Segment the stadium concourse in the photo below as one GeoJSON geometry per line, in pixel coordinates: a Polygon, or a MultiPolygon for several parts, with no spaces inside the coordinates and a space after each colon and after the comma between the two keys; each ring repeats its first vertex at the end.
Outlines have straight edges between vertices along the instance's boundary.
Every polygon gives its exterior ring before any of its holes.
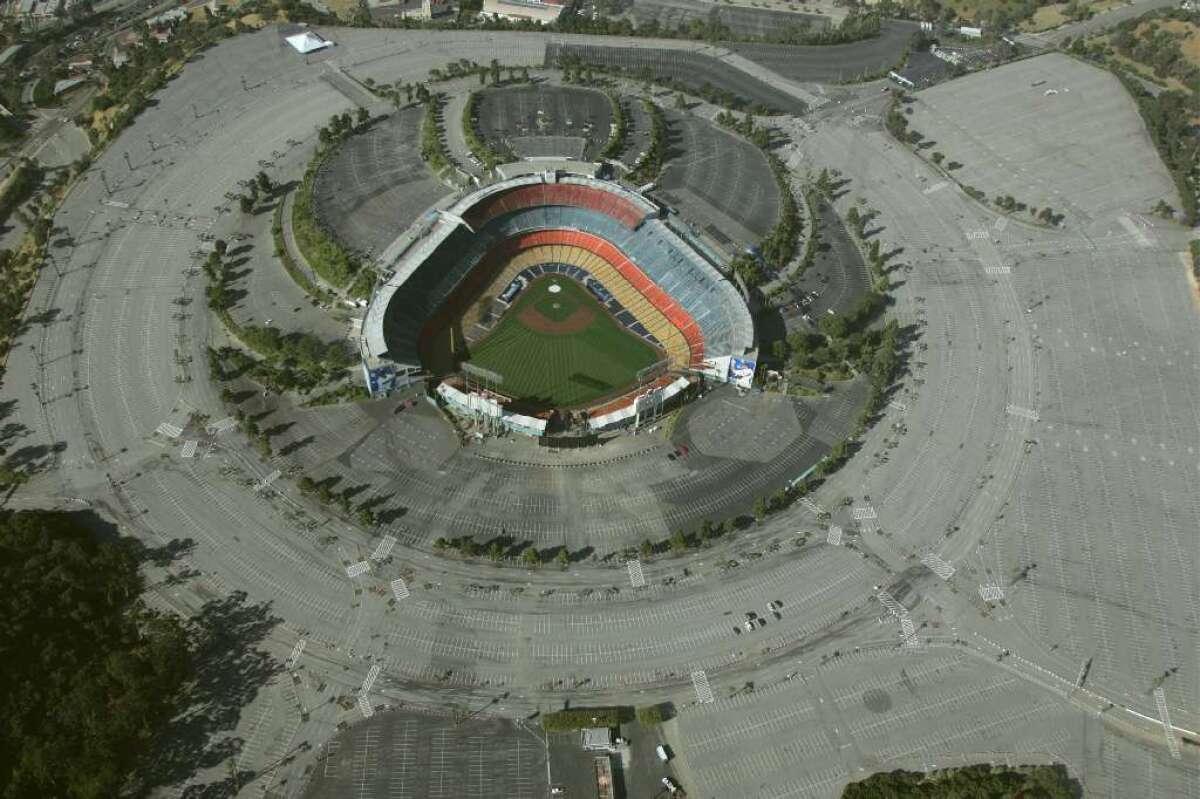
{"type": "Polygon", "coordinates": [[[738,288],[665,220],[660,208],[630,188],[584,175],[549,170],[495,182],[422,220],[385,250],[376,265],[391,276],[374,292],[363,326],[363,368],[371,396],[384,396],[425,375],[446,379],[468,362],[466,373],[487,376],[486,393],[476,398],[455,379],[438,392],[451,410],[471,418],[483,412],[514,432],[542,435],[549,429],[534,417],[551,415],[556,409],[589,411],[587,427],[595,433],[641,420],[641,405],[660,410],[665,403],[682,398],[692,376],[748,385],[756,361],[754,323],[738,288]],[[540,332],[548,362],[563,366],[540,371],[529,360],[527,324],[523,335],[491,335],[527,285],[547,273],[579,283],[618,325],[660,353],[661,369],[640,355],[608,357],[604,349],[631,351],[621,338],[597,336],[594,326],[572,332],[582,350],[562,344],[569,330],[556,331],[564,352],[594,353],[590,358],[556,358],[545,324],[540,332]],[[483,372],[471,366],[470,350],[477,345],[490,368],[483,372]],[[604,399],[602,412],[587,404],[604,399]]]}

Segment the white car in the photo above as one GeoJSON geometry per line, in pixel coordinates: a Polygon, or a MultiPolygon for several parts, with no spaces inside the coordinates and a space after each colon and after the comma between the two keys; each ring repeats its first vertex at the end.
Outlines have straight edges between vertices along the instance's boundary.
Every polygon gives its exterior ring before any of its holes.
{"type": "Polygon", "coordinates": [[[668,762],[670,759],[670,754],[666,748],[662,745],[658,745],[655,750],[657,755],[662,762],[668,762]]]}

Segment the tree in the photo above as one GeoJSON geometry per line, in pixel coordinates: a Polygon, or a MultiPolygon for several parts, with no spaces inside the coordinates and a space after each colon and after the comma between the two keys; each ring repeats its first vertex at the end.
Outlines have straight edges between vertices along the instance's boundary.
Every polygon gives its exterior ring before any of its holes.
{"type": "Polygon", "coordinates": [[[532,546],[528,546],[522,553],[522,561],[528,566],[534,567],[541,564],[541,559],[540,554],[536,547],[532,546]]]}
{"type": "Polygon", "coordinates": [[[147,609],[139,599],[145,589],[137,545],[128,538],[98,538],[72,514],[34,511],[0,513],[0,581],[4,588],[3,612],[0,616],[0,640],[7,642],[0,691],[0,794],[5,797],[64,797],[72,799],[140,794],[135,768],[150,756],[168,732],[171,720],[185,709],[197,646],[192,631],[175,617],[147,609]]]}
{"type": "Polygon", "coordinates": [[[681,552],[687,549],[688,543],[687,538],[683,531],[677,529],[671,536],[669,542],[671,549],[676,552],[681,552]]]}
{"type": "Polygon", "coordinates": [[[357,511],[356,516],[359,523],[365,527],[374,527],[376,523],[376,519],[374,511],[372,509],[365,507],[360,507],[357,511]]]}
{"type": "Polygon", "coordinates": [[[498,59],[492,59],[490,65],[492,83],[499,85],[501,78],[501,68],[498,59]]]}
{"type": "Polygon", "coordinates": [[[218,257],[222,257],[227,253],[228,245],[226,241],[222,239],[218,239],[214,241],[214,252],[218,257]]]}
{"type": "Polygon", "coordinates": [[[845,317],[841,315],[825,315],[820,321],[818,325],[822,332],[829,337],[836,339],[844,338],[848,332],[847,321],[845,317]]]}
{"type": "Polygon", "coordinates": [[[640,545],[640,554],[644,557],[650,557],[654,552],[655,548],[653,544],[649,539],[645,539],[640,545]]]}
{"type": "Polygon", "coordinates": [[[755,498],[753,506],[753,513],[756,520],[760,522],[764,519],[767,513],[767,502],[765,498],[761,496],[755,498]]]}
{"type": "Polygon", "coordinates": [[[252,197],[245,195],[241,195],[239,198],[239,203],[240,209],[243,214],[250,214],[253,210],[255,206],[255,202],[252,197]]]}
{"type": "Polygon", "coordinates": [[[370,113],[368,109],[364,107],[359,107],[356,112],[356,122],[358,127],[360,128],[364,127],[370,118],[370,113]]]}
{"type": "Polygon", "coordinates": [[[263,171],[259,171],[255,178],[255,182],[259,190],[265,195],[271,195],[273,188],[273,184],[269,176],[263,171]]]}
{"type": "Polygon", "coordinates": [[[559,564],[565,566],[569,564],[570,560],[569,552],[565,546],[559,548],[555,556],[555,561],[559,564]]]}

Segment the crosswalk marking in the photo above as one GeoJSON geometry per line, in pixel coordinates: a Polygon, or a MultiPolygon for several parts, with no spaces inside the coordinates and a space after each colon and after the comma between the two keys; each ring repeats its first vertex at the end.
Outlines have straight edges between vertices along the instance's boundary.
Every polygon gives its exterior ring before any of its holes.
{"type": "Polygon", "coordinates": [[[1006,275],[1011,274],[1012,270],[1010,266],[1000,265],[1002,266],[993,266],[985,267],[985,274],[990,275],[1006,275]]]}
{"type": "Polygon", "coordinates": [[[929,568],[943,580],[949,580],[956,571],[954,567],[935,553],[929,553],[921,558],[921,562],[929,568]]]}
{"type": "Polygon", "coordinates": [[[184,442],[181,453],[181,457],[185,459],[190,459],[194,457],[199,443],[197,440],[191,439],[184,442]]]}
{"type": "Polygon", "coordinates": [[[357,704],[364,718],[370,718],[374,715],[374,710],[370,703],[369,697],[365,694],[358,696],[357,704]]]}
{"type": "Polygon", "coordinates": [[[992,602],[1002,601],[1004,598],[1004,593],[1003,588],[997,585],[981,585],[979,590],[981,598],[985,601],[992,602]]]}
{"type": "Polygon", "coordinates": [[[369,561],[361,561],[359,562],[353,563],[346,567],[346,573],[349,578],[353,578],[370,571],[371,566],[369,561]]]}
{"type": "Polygon", "coordinates": [[[1177,738],[1174,733],[1173,727],[1170,720],[1168,707],[1166,703],[1164,690],[1161,686],[1154,689],[1154,694],[1160,718],[1162,722],[1167,741],[1169,751],[1173,759],[1180,759],[1181,755],[1177,738]]]}
{"type": "Polygon", "coordinates": [[[390,585],[393,595],[397,601],[407,598],[410,594],[405,581],[403,578],[397,578],[391,581],[390,585]]]}
{"type": "Polygon", "coordinates": [[[634,559],[627,562],[627,568],[632,588],[639,588],[645,586],[645,580],[640,560],[634,559]]]}
{"type": "Polygon", "coordinates": [[[705,670],[698,670],[691,672],[691,678],[697,697],[698,703],[711,703],[715,701],[705,670]]]}
{"type": "Polygon", "coordinates": [[[1010,404],[1006,406],[1006,413],[1021,418],[1028,419],[1035,422],[1040,420],[1039,414],[1034,410],[1020,406],[1010,404]]]}
{"type": "Polygon", "coordinates": [[[856,507],[852,509],[852,518],[857,521],[870,520],[874,520],[878,518],[877,513],[873,506],[868,504],[856,507]]]}
{"type": "Polygon", "coordinates": [[[360,693],[364,695],[369,693],[374,683],[381,671],[381,666],[378,664],[373,664],[369,670],[366,678],[365,678],[361,688],[360,693]]]}
{"type": "Polygon", "coordinates": [[[801,500],[801,504],[812,513],[819,516],[825,512],[824,509],[810,498],[805,497],[801,500]]]}
{"type": "Polygon", "coordinates": [[[295,669],[301,655],[306,645],[306,639],[301,638],[296,644],[286,662],[286,669],[290,671],[295,669]]]}
{"type": "Polygon", "coordinates": [[[888,591],[882,591],[877,594],[877,598],[891,614],[899,618],[904,618],[908,616],[908,612],[888,591]]]}
{"type": "Polygon", "coordinates": [[[211,423],[206,426],[206,432],[213,435],[218,435],[231,429],[237,424],[233,417],[227,417],[211,423]]]}
{"type": "Polygon", "coordinates": [[[178,438],[183,432],[183,428],[165,421],[157,427],[155,432],[169,438],[178,438]]]}
{"type": "Polygon", "coordinates": [[[372,560],[380,561],[387,557],[397,542],[396,538],[390,535],[384,535],[371,556],[372,560]]]}
{"type": "Polygon", "coordinates": [[[276,469],[264,477],[259,483],[255,485],[254,490],[256,492],[260,491],[268,487],[277,479],[282,475],[281,470],[276,469]]]}
{"type": "Polygon", "coordinates": [[[839,526],[833,525],[828,529],[827,539],[827,543],[832,546],[840,546],[842,542],[843,529],[839,526]]]}

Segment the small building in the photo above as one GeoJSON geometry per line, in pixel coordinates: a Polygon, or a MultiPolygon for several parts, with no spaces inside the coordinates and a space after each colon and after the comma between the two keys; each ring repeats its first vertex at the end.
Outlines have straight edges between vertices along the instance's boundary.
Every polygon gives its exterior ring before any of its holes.
{"type": "Polygon", "coordinates": [[[130,62],[130,56],[126,50],[115,44],[109,52],[109,58],[114,67],[119,68],[130,62]]]}
{"type": "Polygon", "coordinates": [[[84,78],[72,78],[70,79],[60,80],[55,83],[53,89],[53,96],[57,96],[62,93],[86,81],[84,78]]]}
{"type": "Polygon", "coordinates": [[[155,39],[160,44],[166,44],[171,38],[174,32],[169,28],[159,28],[151,31],[151,37],[155,39]]]}
{"type": "Polygon", "coordinates": [[[597,727],[593,728],[585,728],[581,730],[581,742],[582,748],[586,751],[602,751],[607,752],[613,750],[613,738],[611,729],[604,727],[597,727]]]}
{"type": "Polygon", "coordinates": [[[560,3],[542,2],[535,0],[484,0],[481,14],[487,17],[496,17],[515,21],[530,20],[543,24],[548,24],[556,21],[563,12],[565,6],[560,3]]]}
{"type": "Polygon", "coordinates": [[[66,63],[68,70],[76,72],[85,71],[91,69],[95,63],[91,55],[82,54],[71,57],[66,63]]]}
{"type": "Polygon", "coordinates": [[[133,30],[120,31],[115,35],[114,40],[117,45],[124,48],[129,48],[141,45],[142,41],[141,34],[133,30]]]}
{"type": "Polygon", "coordinates": [[[286,37],[285,41],[299,53],[304,55],[333,46],[333,42],[324,38],[315,32],[308,30],[286,37]]]}
{"type": "Polygon", "coordinates": [[[169,25],[186,19],[189,15],[188,9],[181,7],[176,7],[150,18],[146,20],[146,24],[149,28],[154,29],[160,26],[169,25]]]}
{"type": "Polygon", "coordinates": [[[958,31],[959,35],[965,38],[981,38],[983,34],[982,27],[959,26],[958,31]]]}

